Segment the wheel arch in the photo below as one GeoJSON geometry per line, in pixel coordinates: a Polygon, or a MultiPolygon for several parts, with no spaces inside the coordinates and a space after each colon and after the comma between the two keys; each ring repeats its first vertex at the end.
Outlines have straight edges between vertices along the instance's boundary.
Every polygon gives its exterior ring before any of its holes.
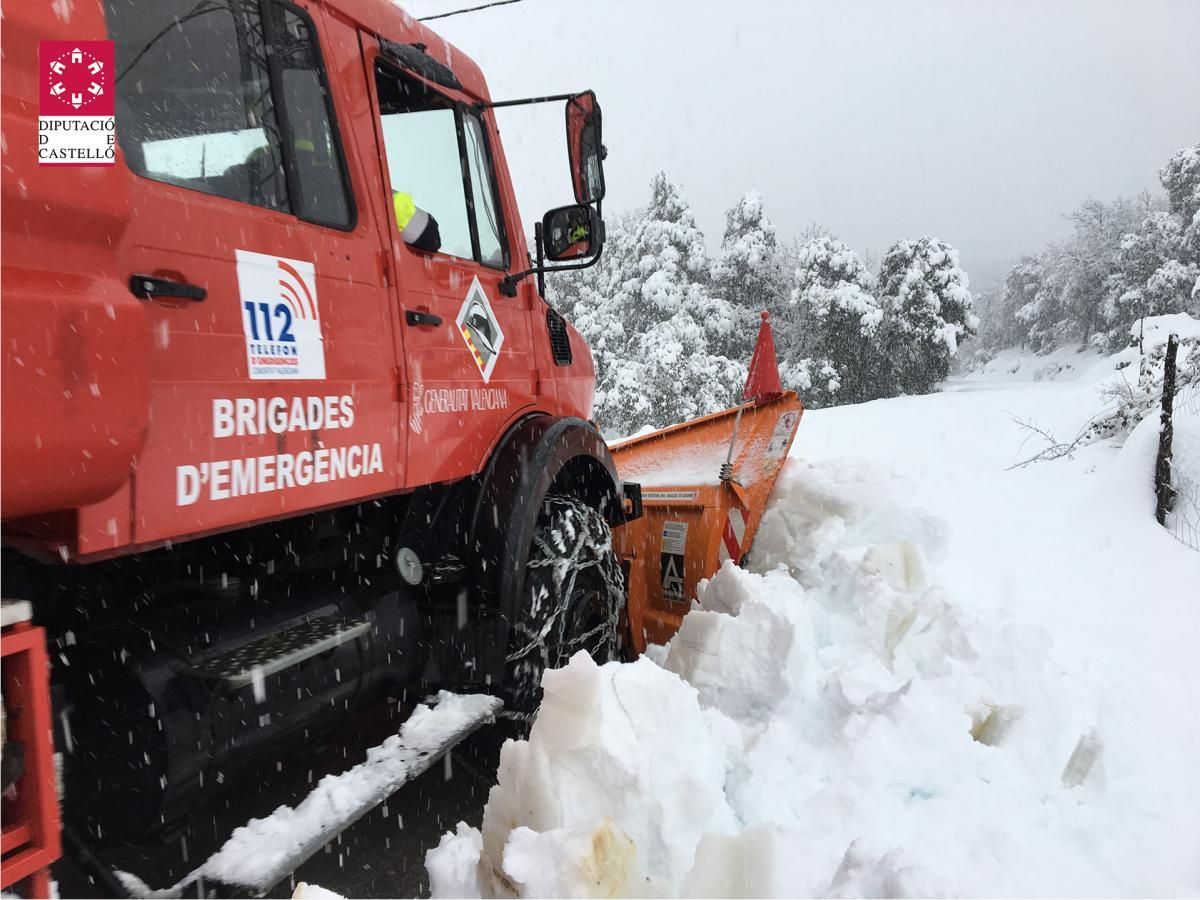
{"type": "Polygon", "coordinates": [[[572,417],[532,416],[517,423],[500,441],[481,477],[481,486],[470,525],[472,566],[483,600],[510,621],[518,607],[529,549],[544,497],[551,492],[576,497],[598,511],[612,527],[625,521],[622,489],[616,466],[600,433],[587,421],[572,417]]]}

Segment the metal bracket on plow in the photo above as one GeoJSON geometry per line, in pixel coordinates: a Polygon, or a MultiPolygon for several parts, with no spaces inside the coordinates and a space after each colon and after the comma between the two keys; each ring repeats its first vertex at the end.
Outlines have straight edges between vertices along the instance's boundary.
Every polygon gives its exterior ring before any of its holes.
{"type": "Polygon", "coordinates": [[[264,818],[254,819],[234,830],[225,844],[202,864],[169,889],[153,890],[129,873],[116,873],[134,897],[177,898],[198,887],[203,897],[216,886],[221,897],[241,893],[260,898],[340,834],[439,759],[478,728],[494,720],[504,703],[498,698],[486,695],[458,695],[442,690],[433,705],[420,704],[402,726],[400,732],[368,751],[365,761],[340,774],[327,776],[294,808],[282,806],[264,818]]]}

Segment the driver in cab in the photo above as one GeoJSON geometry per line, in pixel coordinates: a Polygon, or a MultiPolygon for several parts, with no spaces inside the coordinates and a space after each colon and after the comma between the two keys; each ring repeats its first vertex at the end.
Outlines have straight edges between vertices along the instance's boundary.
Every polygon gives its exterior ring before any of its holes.
{"type": "Polygon", "coordinates": [[[398,228],[405,243],[419,250],[434,253],[441,247],[440,234],[437,221],[433,216],[416,205],[410,193],[399,191],[393,191],[393,206],[398,228]]]}

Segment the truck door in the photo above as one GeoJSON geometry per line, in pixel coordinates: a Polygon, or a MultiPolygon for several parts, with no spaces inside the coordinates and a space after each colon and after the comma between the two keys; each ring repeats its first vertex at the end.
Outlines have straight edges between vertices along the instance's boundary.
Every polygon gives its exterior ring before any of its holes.
{"type": "Polygon", "coordinates": [[[529,312],[519,298],[502,295],[500,288],[512,261],[505,214],[499,202],[488,123],[465,98],[406,73],[380,55],[368,72],[374,87],[385,180],[393,191],[409,195],[417,208],[435,219],[441,245],[434,251],[419,250],[404,241],[394,217],[391,223],[407,381],[409,435],[406,471],[409,486],[457,479],[478,471],[495,441],[519,412],[531,404],[536,380],[531,359],[529,312]]]}
{"type": "Polygon", "coordinates": [[[355,202],[314,16],[307,0],[228,0],[197,12],[196,0],[105,0],[109,30],[117,45],[117,136],[125,163],[136,173],[132,220],[123,252],[133,291],[144,297],[152,335],[151,429],[136,475],[134,507],[137,542],[152,541],[394,491],[403,482],[398,449],[404,439],[396,396],[395,358],[375,220],[355,202]]]}

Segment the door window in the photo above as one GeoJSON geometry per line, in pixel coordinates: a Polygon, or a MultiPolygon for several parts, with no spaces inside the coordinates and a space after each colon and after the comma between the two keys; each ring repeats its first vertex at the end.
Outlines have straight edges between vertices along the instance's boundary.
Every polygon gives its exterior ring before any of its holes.
{"type": "Polygon", "coordinates": [[[338,141],[332,124],[331,107],[317,54],[317,45],[308,20],[294,9],[278,2],[268,6],[272,16],[271,40],[274,58],[278,60],[281,98],[281,117],[292,138],[294,173],[293,210],[301,217],[312,221],[341,227],[349,225],[352,220],[344,168],[341,164],[338,141]]]}
{"type": "Polygon", "coordinates": [[[392,190],[410,194],[416,206],[436,219],[441,239],[440,253],[476,261],[498,269],[506,269],[508,260],[494,177],[482,122],[474,112],[465,109],[417,81],[405,77],[381,64],[376,72],[388,171],[392,190]]]}
{"type": "Polygon", "coordinates": [[[417,206],[437,219],[441,240],[440,252],[466,259],[474,259],[465,188],[460,164],[455,112],[448,108],[435,108],[401,113],[384,114],[382,124],[392,190],[409,193],[417,206]]]}
{"type": "Polygon", "coordinates": [[[347,228],[353,219],[342,160],[311,24],[301,12],[285,3],[268,2],[264,20],[257,0],[229,0],[223,3],[163,0],[148,4],[137,0],[105,0],[109,32],[115,43],[117,68],[117,136],[129,167],[144,177],[297,215],[321,223],[347,228]]]}
{"type": "Polygon", "coordinates": [[[475,218],[477,226],[481,261],[490,266],[505,267],[498,210],[496,204],[491,169],[488,158],[482,123],[476,115],[468,114],[463,116],[468,165],[472,194],[475,199],[475,218]]]}

